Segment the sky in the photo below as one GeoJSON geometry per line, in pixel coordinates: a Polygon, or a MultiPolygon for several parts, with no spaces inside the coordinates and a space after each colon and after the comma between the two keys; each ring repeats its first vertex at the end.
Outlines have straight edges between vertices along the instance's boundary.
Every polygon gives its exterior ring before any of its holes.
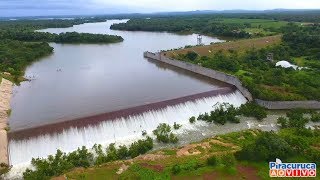
{"type": "Polygon", "coordinates": [[[232,10],[236,9],[253,10],[263,10],[283,8],[288,9],[320,9],[320,0],[0,0],[0,17],[17,16],[38,16],[61,15],[78,15],[101,14],[133,13],[147,13],[158,12],[181,11],[206,10],[232,10]]]}

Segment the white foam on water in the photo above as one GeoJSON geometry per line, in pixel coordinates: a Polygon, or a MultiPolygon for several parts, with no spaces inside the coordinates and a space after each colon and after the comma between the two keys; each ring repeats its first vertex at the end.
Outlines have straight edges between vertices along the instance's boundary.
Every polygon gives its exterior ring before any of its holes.
{"type": "Polygon", "coordinates": [[[212,111],[213,107],[216,103],[229,103],[237,107],[247,102],[245,98],[239,91],[234,91],[236,92],[224,95],[220,95],[212,97],[202,98],[194,101],[190,101],[172,106],[168,106],[163,109],[145,112],[139,115],[132,116],[125,118],[121,118],[110,121],[106,121],[102,122],[98,125],[85,127],[80,129],[75,128],[65,129],[62,133],[51,135],[43,135],[33,138],[25,140],[11,140],[9,143],[9,153],[10,163],[14,166],[7,177],[15,178],[19,178],[26,167],[30,166],[31,159],[39,157],[42,158],[55,154],[58,148],[64,152],[70,152],[76,150],[78,147],[85,146],[90,149],[94,144],[101,144],[105,146],[111,143],[128,144],[138,139],[143,138],[142,131],[146,130],[150,136],[155,128],[161,123],[166,123],[172,125],[176,122],[176,123],[184,125],[182,129],[177,131],[177,133],[182,133],[188,130],[195,129],[205,122],[199,122],[195,125],[189,123],[189,118],[193,116],[197,117],[199,114],[212,111]]]}

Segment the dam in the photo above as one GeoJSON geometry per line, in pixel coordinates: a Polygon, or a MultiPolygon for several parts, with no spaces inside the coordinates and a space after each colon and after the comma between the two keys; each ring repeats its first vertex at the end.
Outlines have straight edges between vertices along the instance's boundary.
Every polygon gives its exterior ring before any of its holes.
{"type": "MultiPolygon", "coordinates": [[[[44,58],[28,67],[26,71],[26,77],[32,77],[31,82],[24,82],[19,86],[14,86],[11,103],[12,113],[9,120],[11,130],[8,136],[9,161],[13,166],[12,173],[21,174],[24,168],[29,166],[32,158],[43,158],[55,153],[57,149],[67,152],[71,152],[82,146],[90,148],[95,144],[109,145],[109,143],[128,144],[143,137],[141,131],[146,131],[150,136],[159,123],[177,124],[184,126],[176,133],[181,134],[181,143],[186,143],[218,133],[226,132],[236,129],[248,129],[248,122],[243,122],[234,127],[209,125],[199,122],[194,125],[189,123],[189,118],[212,110],[217,103],[230,103],[237,107],[246,102],[247,98],[232,85],[216,80],[176,67],[144,58],[143,51],[157,52],[163,49],[172,49],[197,44],[196,34],[188,35],[180,35],[168,33],[114,31],[109,29],[111,24],[125,22],[127,20],[108,20],[107,22],[82,24],[68,28],[45,29],[40,31],[55,33],[75,31],[79,32],[113,34],[122,36],[125,42],[114,44],[50,44],[54,49],[54,53],[50,56],[44,58]],[[191,136],[186,135],[193,131],[198,133],[191,136]]],[[[217,38],[203,37],[203,43],[208,44],[212,42],[224,42],[217,38]]]]}

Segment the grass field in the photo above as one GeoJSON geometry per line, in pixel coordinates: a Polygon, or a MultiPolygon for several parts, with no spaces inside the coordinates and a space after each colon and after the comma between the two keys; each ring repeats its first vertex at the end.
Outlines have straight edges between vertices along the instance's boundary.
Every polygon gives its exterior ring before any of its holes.
{"type": "Polygon", "coordinates": [[[210,45],[204,46],[197,46],[189,48],[165,52],[166,56],[172,57],[177,55],[180,54],[185,54],[190,51],[193,51],[197,53],[202,56],[208,56],[212,55],[216,52],[217,52],[221,50],[232,50],[243,51],[247,50],[251,48],[257,48],[257,49],[265,47],[271,45],[276,44],[281,42],[281,35],[277,35],[275,36],[271,36],[259,38],[251,39],[247,39],[228,42],[222,43],[218,43],[210,45]]]}
{"type": "Polygon", "coordinates": [[[220,19],[217,19],[212,22],[220,22],[228,24],[242,24],[247,23],[251,24],[251,27],[254,28],[279,28],[288,24],[288,22],[286,21],[269,20],[267,19],[251,19],[233,18],[224,18],[220,19]]]}

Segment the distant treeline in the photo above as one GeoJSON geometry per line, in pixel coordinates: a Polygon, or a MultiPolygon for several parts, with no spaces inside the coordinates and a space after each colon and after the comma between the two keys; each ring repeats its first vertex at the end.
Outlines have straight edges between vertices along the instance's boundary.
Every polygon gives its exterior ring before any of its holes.
{"type": "Polygon", "coordinates": [[[123,41],[123,38],[120,36],[109,35],[99,34],[79,33],[75,32],[71,32],[56,34],[49,33],[43,32],[20,31],[19,31],[0,31],[0,38],[3,39],[7,39],[23,41],[34,42],[46,42],[67,43],[114,43],[123,41]]]}
{"type": "Polygon", "coordinates": [[[85,24],[83,23],[103,22],[107,20],[104,18],[82,18],[84,19],[78,18],[80,19],[64,20],[59,19],[49,20],[26,20],[20,19],[22,20],[16,20],[0,21],[0,30],[8,29],[15,30],[19,29],[20,30],[34,30],[48,28],[64,28],[71,27],[74,25],[85,24]]]}
{"type": "Polygon", "coordinates": [[[210,17],[189,18],[183,17],[169,17],[167,18],[163,18],[141,19],[134,19],[130,20],[126,23],[115,24],[111,26],[111,29],[121,30],[136,31],[165,31],[179,33],[191,33],[196,32],[200,33],[217,35],[222,36],[240,38],[246,38],[251,37],[249,33],[243,30],[248,25],[244,24],[231,24],[216,22],[212,22],[210,17]]]}
{"type": "Polygon", "coordinates": [[[141,16],[133,16],[127,23],[115,24],[111,26],[111,29],[134,31],[165,31],[177,33],[199,33],[209,35],[213,35],[236,38],[247,38],[258,35],[259,36],[271,35],[273,33],[282,33],[281,27],[290,22],[296,22],[320,23],[320,11],[270,11],[251,13],[236,13],[198,12],[199,14],[194,12],[184,13],[164,13],[141,16]]]}

